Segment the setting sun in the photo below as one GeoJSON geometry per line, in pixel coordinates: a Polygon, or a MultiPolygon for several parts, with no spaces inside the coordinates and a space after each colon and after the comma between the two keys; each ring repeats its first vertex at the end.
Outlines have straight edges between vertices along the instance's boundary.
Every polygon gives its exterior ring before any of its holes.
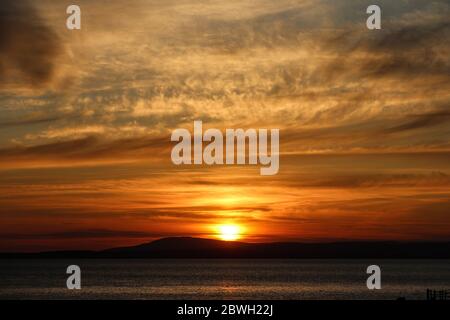
{"type": "Polygon", "coordinates": [[[240,228],[236,225],[223,225],[219,226],[219,237],[223,240],[228,241],[232,241],[237,240],[240,236],[240,228]]]}

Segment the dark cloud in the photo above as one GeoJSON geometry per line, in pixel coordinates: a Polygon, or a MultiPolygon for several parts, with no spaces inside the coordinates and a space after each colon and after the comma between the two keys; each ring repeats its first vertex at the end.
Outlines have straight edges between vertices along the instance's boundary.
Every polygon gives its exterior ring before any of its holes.
{"type": "Polygon", "coordinates": [[[450,22],[437,18],[431,21],[418,25],[417,24],[404,26],[393,23],[376,33],[363,32],[359,29],[341,30],[324,37],[323,45],[324,49],[337,54],[336,58],[327,63],[321,71],[323,78],[347,80],[360,79],[402,78],[400,79],[431,76],[437,76],[446,79],[450,73],[450,61],[446,53],[450,48],[447,42],[441,40],[450,38],[450,22]]]}
{"type": "Polygon", "coordinates": [[[423,45],[428,45],[432,42],[439,45],[443,38],[447,38],[450,34],[450,22],[435,21],[435,23],[420,25],[413,25],[391,30],[383,31],[380,36],[375,39],[375,41],[367,42],[366,44],[370,49],[379,51],[390,50],[401,51],[407,49],[412,49],[417,48],[423,45]]]}
{"type": "Polygon", "coordinates": [[[450,186],[450,176],[443,172],[435,171],[428,174],[409,173],[387,174],[374,174],[370,173],[354,174],[346,174],[336,175],[330,174],[325,177],[318,177],[298,176],[298,179],[294,181],[289,181],[288,184],[293,187],[329,188],[369,188],[392,187],[445,187],[450,186]]]}
{"type": "Polygon", "coordinates": [[[151,238],[167,236],[166,234],[156,233],[137,231],[115,230],[103,229],[93,229],[91,230],[82,230],[61,232],[40,234],[10,234],[0,235],[0,238],[9,239],[74,239],[107,238],[151,238]]]}
{"type": "Polygon", "coordinates": [[[56,68],[55,59],[58,56],[62,49],[60,40],[58,36],[43,20],[32,6],[30,1],[24,0],[0,0],[0,83],[5,82],[6,78],[11,76],[18,75],[26,81],[34,86],[39,86],[46,83],[51,80],[56,68]]]}
{"type": "Polygon", "coordinates": [[[52,122],[57,121],[63,119],[63,116],[55,116],[51,117],[47,117],[33,118],[24,119],[12,120],[0,122],[0,129],[6,127],[25,126],[39,124],[52,122]]]}
{"type": "Polygon", "coordinates": [[[154,138],[148,137],[141,137],[109,141],[93,136],[88,137],[27,147],[17,147],[0,149],[0,162],[19,161],[17,162],[52,161],[63,161],[67,162],[76,161],[86,161],[106,159],[116,159],[112,161],[133,160],[147,158],[157,158],[161,155],[165,155],[170,154],[171,143],[167,137],[154,138]]]}
{"type": "Polygon", "coordinates": [[[435,126],[450,122],[450,112],[438,112],[432,113],[412,116],[413,119],[400,125],[388,129],[385,131],[389,133],[398,132],[426,128],[435,126]]]}

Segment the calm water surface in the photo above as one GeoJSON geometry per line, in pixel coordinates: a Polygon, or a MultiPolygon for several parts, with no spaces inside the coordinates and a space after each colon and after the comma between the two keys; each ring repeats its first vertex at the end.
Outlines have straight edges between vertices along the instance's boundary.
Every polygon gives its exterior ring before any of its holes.
{"type": "Polygon", "coordinates": [[[96,260],[85,259],[77,260],[0,260],[0,299],[395,299],[401,296],[410,299],[426,299],[426,288],[438,290],[450,289],[450,260],[235,260],[231,259],[185,260],[174,259],[152,260],[96,260]],[[82,271],[82,290],[66,290],[66,267],[72,264],[78,264],[82,271]],[[372,264],[378,264],[382,271],[382,290],[367,290],[365,269],[372,264]]]}

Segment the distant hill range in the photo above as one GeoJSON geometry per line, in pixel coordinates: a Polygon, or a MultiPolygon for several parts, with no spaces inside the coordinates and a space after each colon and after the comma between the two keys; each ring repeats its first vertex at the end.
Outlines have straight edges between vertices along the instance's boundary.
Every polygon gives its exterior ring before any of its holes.
{"type": "Polygon", "coordinates": [[[413,258],[441,258],[446,259],[450,258],[450,242],[345,242],[323,243],[300,243],[286,242],[264,243],[250,243],[231,241],[223,241],[208,239],[185,237],[165,238],[135,246],[115,248],[101,251],[59,251],[35,253],[0,253],[0,258],[340,258],[344,259],[351,258],[390,258],[394,259],[413,258]]]}

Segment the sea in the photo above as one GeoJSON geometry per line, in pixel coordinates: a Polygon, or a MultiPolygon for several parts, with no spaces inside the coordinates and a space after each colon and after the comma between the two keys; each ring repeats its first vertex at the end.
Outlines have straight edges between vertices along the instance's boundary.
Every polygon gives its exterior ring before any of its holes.
{"type": "Polygon", "coordinates": [[[0,299],[184,299],[193,300],[200,299],[277,300],[281,299],[296,300],[324,300],[384,299],[389,300],[401,298],[422,300],[427,298],[427,289],[450,292],[450,260],[361,260],[273,259],[85,259],[60,260],[56,259],[20,259],[16,260],[0,259],[0,299]],[[69,276],[66,272],[69,265],[79,265],[81,272],[81,290],[69,290],[65,284],[69,276]],[[381,270],[381,289],[368,290],[366,283],[369,276],[366,272],[369,265],[378,265],[381,270]]]}

